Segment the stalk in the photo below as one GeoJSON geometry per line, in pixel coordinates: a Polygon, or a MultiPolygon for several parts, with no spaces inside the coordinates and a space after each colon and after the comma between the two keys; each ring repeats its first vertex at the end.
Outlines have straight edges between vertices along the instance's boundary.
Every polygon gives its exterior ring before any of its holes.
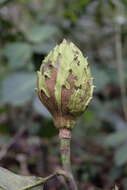
{"type": "Polygon", "coordinates": [[[126,123],[127,121],[127,106],[126,91],[125,75],[125,72],[123,71],[125,71],[123,59],[122,52],[121,33],[121,27],[118,23],[115,27],[116,32],[115,37],[115,41],[116,57],[116,61],[118,73],[119,81],[120,88],[121,94],[121,100],[124,116],[126,123]]]}
{"type": "Polygon", "coordinates": [[[69,187],[69,190],[78,190],[77,185],[75,181],[73,176],[71,167],[70,154],[70,149],[71,137],[71,133],[70,129],[66,129],[66,128],[64,129],[60,129],[59,133],[60,145],[60,150],[61,158],[62,166],[65,171],[67,175],[66,181],[69,187]]]}

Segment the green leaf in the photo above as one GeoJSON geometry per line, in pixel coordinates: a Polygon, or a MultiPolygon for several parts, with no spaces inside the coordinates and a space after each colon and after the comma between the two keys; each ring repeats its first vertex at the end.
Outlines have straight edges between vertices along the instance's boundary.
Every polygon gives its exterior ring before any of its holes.
{"type": "Polygon", "coordinates": [[[119,144],[124,142],[127,138],[127,130],[126,129],[121,131],[120,131],[107,136],[104,143],[107,145],[111,146],[115,146],[119,145],[119,144]]]}
{"type": "MultiPolygon", "coordinates": [[[[1,134],[3,135],[0,134],[0,147],[2,144],[2,146],[10,142],[11,141],[11,137],[9,135],[5,135],[1,134]]],[[[1,125],[0,128],[2,128],[1,125]]],[[[0,132],[1,132],[1,131],[0,130],[0,132]]]]}
{"type": "Polygon", "coordinates": [[[33,45],[33,51],[39,53],[43,54],[41,53],[43,52],[45,54],[49,53],[49,51],[53,48],[56,43],[52,40],[45,40],[47,41],[43,41],[39,43],[33,45]]]}
{"type": "Polygon", "coordinates": [[[27,189],[34,190],[43,190],[43,180],[45,183],[45,177],[44,180],[40,177],[30,176],[23,176],[17,175],[13,173],[6,169],[0,167],[0,190],[23,190],[27,189]],[[41,181],[42,183],[39,182],[41,181]],[[31,187],[32,186],[34,187],[31,187]],[[28,187],[30,188],[27,188],[28,187]]]}
{"type": "Polygon", "coordinates": [[[93,76],[95,80],[94,79],[95,91],[97,92],[105,88],[105,87],[110,81],[110,79],[108,75],[104,70],[100,69],[96,66],[97,67],[93,66],[91,68],[93,76]]]}
{"type": "Polygon", "coordinates": [[[11,43],[6,45],[3,51],[3,55],[7,57],[9,64],[12,68],[18,68],[22,66],[27,63],[28,63],[28,62],[30,59],[32,54],[32,50],[31,45],[27,44],[29,43],[21,42],[17,42],[15,43],[11,43]]]}
{"type": "Polygon", "coordinates": [[[3,80],[2,98],[2,103],[8,103],[16,105],[19,105],[25,103],[27,101],[31,100],[35,93],[34,92],[36,78],[35,80],[35,74],[27,72],[17,72],[12,74],[11,74],[3,80]]]}
{"type": "Polygon", "coordinates": [[[0,6],[4,6],[6,4],[11,2],[8,0],[0,0],[0,6]]]}
{"type": "Polygon", "coordinates": [[[115,162],[117,166],[121,166],[126,163],[127,163],[127,147],[126,143],[120,147],[115,153],[115,162]]]}
{"type": "Polygon", "coordinates": [[[33,42],[34,43],[39,43],[43,41],[48,40],[48,39],[53,37],[58,31],[58,29],[53,25],[35,25],[33,26],[24,33],[29,41],[33,42]]]}

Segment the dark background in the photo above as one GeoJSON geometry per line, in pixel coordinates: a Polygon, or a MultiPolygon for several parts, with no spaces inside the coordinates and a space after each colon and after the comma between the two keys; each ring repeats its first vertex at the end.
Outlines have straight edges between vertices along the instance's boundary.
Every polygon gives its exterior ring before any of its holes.
{"type": "MultiPolygon", "coordinates": [[[[59,44],[64,38],[73,41],[82,51],[88,58],[96,87],[94,91],[94,97],[86,113],[78,120],[77,125],[73,131],[72,150],[72,159],[73,171],[77,180],[80,190],[108,190],[113,189],[115,183],[121,190],[127,190],[127,102],[126,98],[127,82],[127,5],[127,0],[29,0],[0,0],[0,165],[14,172],[25,175],[30,175],[45,176],[53,172],[60,165],[59,150],[59,144],[57,136],[58,132],[54,127],[51,116],[40,103],[35,93],[34,89],[36,86],[36,71],[38,70],[43,59],[47,54],[57,43],[59,44]]],[[[58,189],[63,189],[57,178],[49,182],[45,187],[45,189],[53,190],[58,189]]]]}

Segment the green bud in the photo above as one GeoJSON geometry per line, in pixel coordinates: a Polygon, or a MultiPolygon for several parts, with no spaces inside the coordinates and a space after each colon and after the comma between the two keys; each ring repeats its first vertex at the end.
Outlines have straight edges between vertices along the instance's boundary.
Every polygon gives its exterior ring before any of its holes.
{"type": "Polygon", "coordinates": [[[78,116],[80,116],[85,110],[89,103],[92,98],[93,92],[93,78],[92,78],[87,60],[79,49],[71,42],[64,40],[61,44],[56,46],[48,55],[43,61],[39,71],[37,73],[37,92],[39,97],[41,101],[48,109],[54,117],[55,125],[59,128],[72,128],[78,116]]]}

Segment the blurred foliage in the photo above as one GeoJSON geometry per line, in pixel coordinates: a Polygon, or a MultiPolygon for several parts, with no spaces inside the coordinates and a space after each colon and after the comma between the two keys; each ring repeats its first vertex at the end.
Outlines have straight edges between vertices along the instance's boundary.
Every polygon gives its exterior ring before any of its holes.
{"type": "MultiPolygon", "coordinates": [[[[16,175],[9,171],[5,169],[1,168],[0,169],[0,189],[3,190],[13,190],[26,189],[24,188],[29,187],[33,185],[33,186],[41,180],[44,180],[45,182],[45,179],[39,177],[35,177],[31,176],[33,177],[27,176],[28,177],[24,176],[16,175]]],[[[32,189],[35,190],[43,190],[43,182],[42,184],[37,186],[33,188],[29,188],[32,190],[32,189]]]]}
{"type": "MultiPolygon", "coordinates": [[[[80,189],[84,189],[89,190],[93,188],[102,189],[111,189],[115,183],[123,190],[127,190],[127,151],[126,147],[127,139],[127,127],[126,114],[122,103],[123,91],[122,91],[119,73],[121,73],[124,79],[123,86],[126,92],[127,86],[127,67],[126,63],[127,57],[127,1],[123,0],[48,0],[0,0],[0,90],[0,161],[1,165],[21,174],[27,175],[31,174],[45,176],[60,165],[58,157],[59,156],[57,134],[58,133],[54,127],[49,113],[40,103],[36,96],[34,89],[36,86],[36,72],[40,65],[44,57],[56,44],[61,42],[63,38],[73,41],[83,52],[88,58],[94,78],[94,83],[96,86],[93,100],[87,112],[83,114],[73,132],[72,157],[73,169],[78,180],[80,189]],[[122,52],[122,58],[117,54],[122,52]]],[[[49,182],[43,189],[59,189],[60,185],[57,180],[53,181],[49,182]]]]}

